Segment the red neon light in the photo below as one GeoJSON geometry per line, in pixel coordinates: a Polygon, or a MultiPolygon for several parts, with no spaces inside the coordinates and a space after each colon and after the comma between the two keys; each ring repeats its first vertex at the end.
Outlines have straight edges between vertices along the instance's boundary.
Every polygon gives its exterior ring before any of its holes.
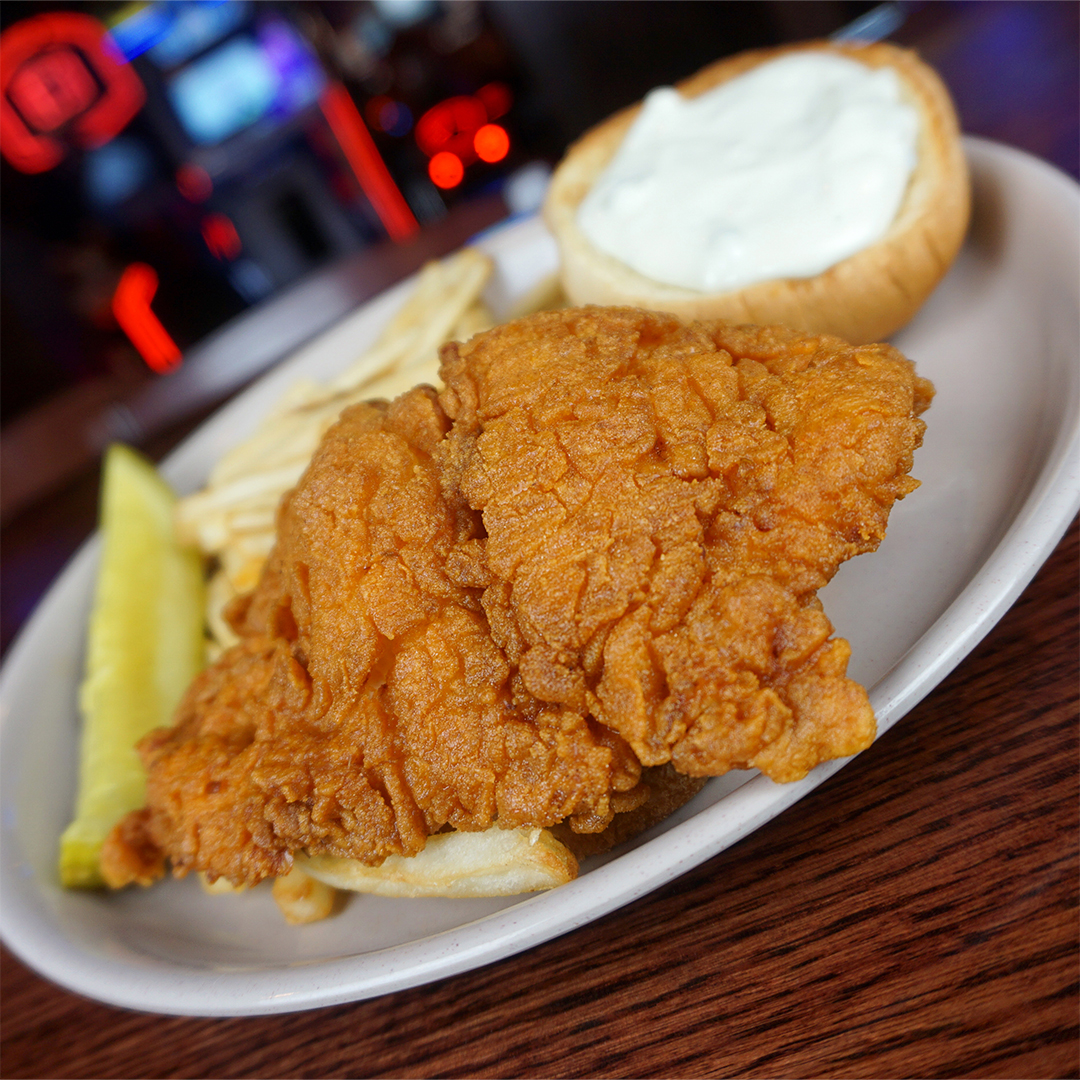
{"type": "Polygon", "coordinates": [[[209,250],[219,260],[230,261],[236,258],[242,250],[242,243],[234,224],[227,216],[221,213],[212,213],[203,219],[201,230],[202,236],[209,250]]]}
{"type": "Polygon", "coordinates": [[[13,75],[7,88],[7,94],[29,127],[40,133],[50,133],[89,108],[99,95],[99,89],[91,74],[78,54],[69,49],[56,49],[36,55],[25,62],[13,75]]]}
{"type": "Polygon", "coordinates": [[[14,167],[27,174],[47,171],[63,160],[69,142],[83,149],[99,148],[120,132],[141,108],[146,94],[137,74],[105,48],[106,29],[92,17],[74,12],[51,12],[27,18],[10,26],[0,36],[0,151],[14,167]],[[63,139],[57,137],[63,127],[63,139]]]}
{"type": "Polygon", "coordinates": [[[444,100],[427,111],[416,124],[415,137],[418,147],[430,158],[442,150],[456,154],[465,164],[474,160],[473,140],[477,130],[487,122],[488,118],[484,105],[475,97],[459,96],[444,100]]]}
{"type": "Polygon", "coordinates": [[[419,231],[418,222],[391,176],[371,137],[357,108],[348,92],[341,83],[333,83],[320,97],[320,106],[325,117],[360,185],[392,239],[399,242],[409,239],[419,231]]]}
{"type": "Polygon", "coordinates": [[[436,186],[443,189],[450,189],[461,183],[464,175],[464,167],[460,158],[454,153],[447,151],[442,151],[435,154],[431,159],[428,167],[429,177],[436,186]]]}
{"type": "Polygon", "coordinates": [[[118,323],[149,367],[162,374],[177,368],[182,360],[182,353],[149,306],[158,288],[158,276],[155,270],[147,264],[135,263],[125,268],[112,299],[112,311],[118,323]]]}
{"type": "Polygon", "coordinates": [[[187,163],[178,168],[175,176],[177,188],[181,195],[189,201],[197,203],[206,201],[213,192],[213,184],[210,176],[206,170],[198,165],[187,163]]]}
{"type": "Polygon", "coordinates": [[[496,124],[486,124],[477,131],[474,140],[474,147],[478,157],[484,162],[493,163],[500,161],[507,156],[510,146],[509,136],[505,129],[496,124]]]}
{"type": "Polygon", "coordinates": [[[483,103],[488,120],[495,120],[507,113],[512,105],[512,97],[510,89],[502,82],[492,82],[477,90],[475,96],[483,103]]]}

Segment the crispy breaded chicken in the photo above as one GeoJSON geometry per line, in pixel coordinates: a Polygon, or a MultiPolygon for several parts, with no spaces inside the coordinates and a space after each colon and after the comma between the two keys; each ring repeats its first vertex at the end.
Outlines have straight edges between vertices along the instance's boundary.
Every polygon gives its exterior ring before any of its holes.
{"type": "Polygon", "coordinates": [[[388,854],[414,855],[439,828],[484,829],[492,823],[548,825],[567,818],[586,828],[603,828],[620,802],[615,796],[637,786],[641,767],[620,738],[580,713],[538,701],[510,702],[508,663],[488,632],[477,589],[457,584],[443,570],[447,556],[477,533],[479,515],[442,497],[430,454],[448,425],[431,389],[421,387],[389,404],[349,408],[323,441],[303,479],[281,507],[276,548],[252,597],[232,616],[242,640],[197,679],[181,703],[174,728],[153,733],[140,746],[148,772],[147,809],[112,837],[102,861],[108,880],[140,877],[130,869],[157,847],[181,873],[192,868],[247,884],[286,872],[297,849],[378,863],[388,854]]]}
{"type": "Polygon", "coordinates": [[[707,324],[684,326],[671,317],[624,309],[587,308],[537,316],[444,349],[442,401],[455,425],[436,451],[449,490],[459,490],[484,520],[483,562],[492,579],[482,598],[493,636],[517,672],[512,684],[531,696],[590,715],[628,740],[643,765],[672,761],[683,772],[702,776],[755,766],[779,781],[798,779],[822,760],[852,754],[872,741],[875,722],[863,687],[845,678],[849,646],[836,638],[815,596],[844,560],[879,545],[892,503],[918,486],[908,475],[933,389],[896,350],[883,344],[861,348],[779,329],[707,324]]]}
{"type": "Polygon", "coordinates": [[[443,349],[443,394],[421,387],[391,403],[355,406],[345,412],[280,510],[277,544],[255,593],[231,613],[242,640],[192,684],[172,728],[153,733],[140,746],[149,774],[146,809],[129,816],[107,841],[102,864],[110,884],[151,880],[165,865],[249,883],[286,872],[297,849],[378,863],[388,854],[415,854],[437,830],[565,823],[578,833],[599,833],[620,813],[645,821],[642,767],[665,766],[696,777],[756,766],[779,781],[799,778],[820,761],[854,753],[874,738],[873,716],[864,689],[845,677],[849,646],[836,638],[814,595],[844,560],[878,545],[893,501],[917,486],[908,476],[931,389],[896,351],[755,328],[681,324],[671,317],[625,309],[580,309],[531,317],[443,349]]]}

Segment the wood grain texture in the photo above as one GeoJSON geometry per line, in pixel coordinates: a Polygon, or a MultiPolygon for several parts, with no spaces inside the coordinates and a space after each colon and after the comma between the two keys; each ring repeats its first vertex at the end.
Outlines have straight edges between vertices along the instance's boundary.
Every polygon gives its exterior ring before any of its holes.
{"type": "MultiPolygon", "coordinates": [[[[1014,607],[954,673],[880,741],[795,807],[736,846],[655,893],[574,933],[487,968],[366,1002],[280,1017],[207,1020],[149,1016],[89,1002],[41,980],[5,950],[0,958],[0,1075],[7,1077],[673,1076],[716,1077],[1075,1077],[1080,1075],[1080,876],[1078,691],[1080,534],[1076,522],[1014,607]]],[[[939,66],[957,97],[966,130],[1012,142],[1078,173],[1077,4],[926,4],[898,37],[939,66]]],[[[76,499],[41,517],[28,542],[55,543],[76,499]]]]}

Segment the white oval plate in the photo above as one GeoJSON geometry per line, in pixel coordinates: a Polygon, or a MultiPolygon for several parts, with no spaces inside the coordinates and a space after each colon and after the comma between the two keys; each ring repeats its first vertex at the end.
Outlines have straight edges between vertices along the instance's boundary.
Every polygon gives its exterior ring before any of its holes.
{"type": "MultiPolygon", "coordinates": [[[[266,1014],[357,1000],[441,978],[503,958],[596,919],[656,888],[735,842],[791,805],[843,766],[823,765],[802,782],[782,786],[749,772],[713,780],[684,810],[613,855],[587,864],[578,880],[555,891],[524,899],[400,901],[354,896],[341,916],[301,928],[286,928],[265,886],[239,897],[208,896],[193,878],[113,895],[63,891],[55,872],[57,841],[72,809],[78,727],[75,700],[98,545],[92,539],[65,570],[10,651],[0,683],[0,763],[3,851],[0,866],[0,930],[8,947],[43,974],[68,988],[108,1003],[162,1013],[205,1015],[266,1014]]],[[[846,565],[823,595],[827,610],[855,651],[850,673],[870,687],[880,729],[884,732],[952,670],[1004,613],[1052,550],[1080,505],[1078,473],[1078,371],[1080,187],[1031,156],[973,138],[967,144],[976,186],[972,234],[952,272],[897,343],[938,386],[924,446],[915,459],[923,488],[896,508],[882,550],[846,565]]],[[[241,438],[298,375],[324,379],[350,362],[404,299],[408,283],[374,300],[270,374],[194,434],[165,464],[165,473],[181,492],[195,489],[224,449],[241,438]]],[[[556,266],[555,245],[535,218],[497,230],[478,241],[498,262],[490,297],[498,312],[556,266]]]]}

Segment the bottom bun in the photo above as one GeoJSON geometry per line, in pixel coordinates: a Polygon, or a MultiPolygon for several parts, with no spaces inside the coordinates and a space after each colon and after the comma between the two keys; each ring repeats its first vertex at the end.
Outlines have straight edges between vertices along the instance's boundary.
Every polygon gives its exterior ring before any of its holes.
{"type": "Polygon", "coordinates": [[[855,345],[883,340],[910,320],[943,277],[958,252],[966,232],[970,207],[969,178],[954,110],[948,92],[936,74],[913,53],[885,44],[853,46],[819,42],[740,54],[712,65],[676,88],[687,97],[694,96],[795,49],[814,49],[839,54],[873,67],[890,66],[898,73],[906,100],[917,109],[920,119],[919,156],[901,208],[883,239],[814,277],[769,280],[725,293],[708,294],[652,280],[591,244],[577,224],[578,207],[621,143],[641,106],[626,109],[590,131],[569,149],[552,180],[543,213],[560,247],[563,288],[571,304],[625,305],[669,312],[684,320],[721,319],[737,323],[776,324],[815,334],[834,334],[855,345]]]}

